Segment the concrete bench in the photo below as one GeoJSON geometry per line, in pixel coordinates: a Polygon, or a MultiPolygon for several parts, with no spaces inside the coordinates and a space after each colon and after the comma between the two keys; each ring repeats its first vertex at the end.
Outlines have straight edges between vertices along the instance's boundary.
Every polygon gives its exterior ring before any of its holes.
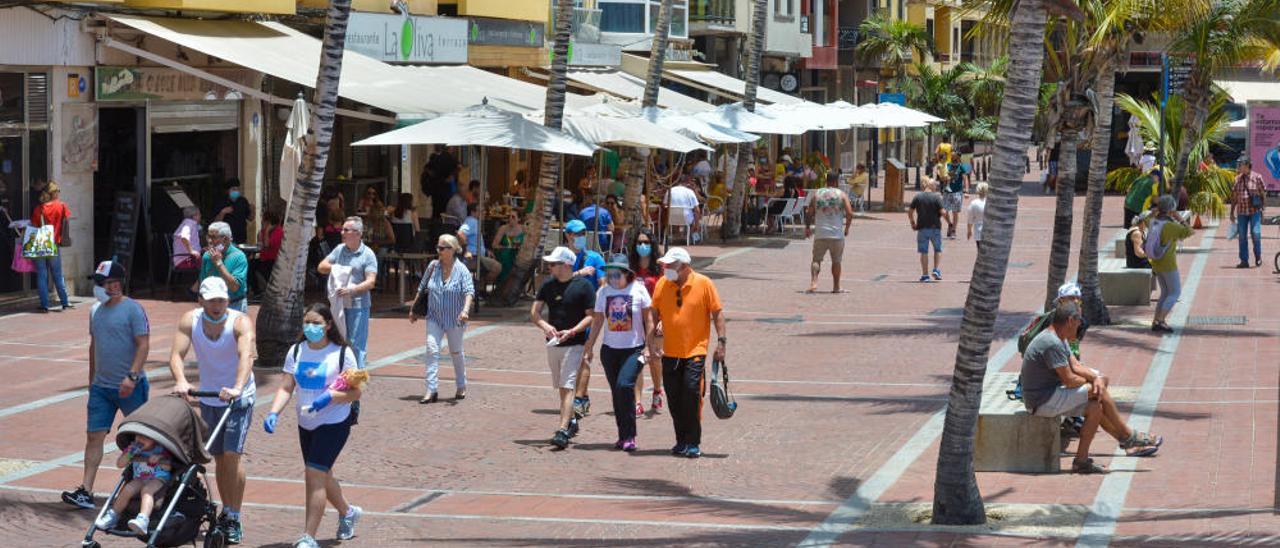
{"type": "Polygon", "coordinates": [[[1029,414],[1022,401],[1009,400],[1005,392],[1015,387],[1019,373],[996,373],[987,375],[982,398],[975,441],[974,464],[976,472],[989,472],[1056,473],[1060,471],[1062,446],[1060,425],[1061,418],[1036,417],[1029,414]]]}
{"type": "Polygon", "coordinates": [[[1110,305],[1149,306],[1151,297],[1152,273],[1150,269],[1136,269],[1126,268],[1126,259],[1110,257],[1100,254],[1099,261],[1099,285],[1105,302],[1110,305]]]}
{"type": "Polygon", "coordinates": [[[1114,249],[1113,258],[1126,259],[1126,237],[1115,238],[1114,245],[1114,249]]]}

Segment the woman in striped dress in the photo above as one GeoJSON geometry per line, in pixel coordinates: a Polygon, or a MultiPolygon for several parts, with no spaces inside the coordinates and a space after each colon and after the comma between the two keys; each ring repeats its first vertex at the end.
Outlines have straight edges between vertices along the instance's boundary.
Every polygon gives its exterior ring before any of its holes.
{"type": "MultiPolygon", "coordinates": [[[[475,292],[471,273],[461,261],[455,260],[463,250],[456,237],[447,234],[440,236],[437,244],[438,260],[431,263],[418,288],[418,299],[428,298],[427,310],[426,391],[419,403],[426,404],[438,401],[437,379],[441,345],[446,335],[455,372],[456,400],[463,400],[466,395],[466,381],[464,347],[464,334],[475,292]]],[[[410,322],[416,322],[419,318],[411,313],[410,322]]]]}

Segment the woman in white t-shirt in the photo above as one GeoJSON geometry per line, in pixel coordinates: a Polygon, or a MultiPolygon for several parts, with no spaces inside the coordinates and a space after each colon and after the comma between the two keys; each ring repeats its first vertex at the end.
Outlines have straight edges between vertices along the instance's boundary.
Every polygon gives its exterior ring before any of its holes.
{"type": "Polygon", "coordinates": [[[984,227],[985,204],[989,191],[989,185],[985,182],[976,184],[976,191],[977,197],[970,202],[967,214],[967,238],[975,241],[977,246],[981,248],[983,225],[984,227]]]}
{"type": "Polygon", "coordinates": [[[584,361],[588,364],[592,361],[594,344],[602,337],[601,361],[611,388],[614,413],[619,435],[615,448],[628,452],[636,451],[636,417],[634,411],[636,403],[635,387],[637,379],[650,355],[645,342],[651,339],[653,325],[651,319],[651,298],[643,283],[636,280],[625,255],[617,254],[606,266],[606,283],[598,290],[589,340],[585,348],[584,361]]]}
{"type": "Polygon", "coordinates": [[[285,357],[283,382],[276,395],[269,413],[264,421],[264,430],[274,434],[280,413],[296,393],[299,438],[305,467],[305,532],[294,546],[314,547],[316,534],[325,510],[326,500],[332,501],[340,516],[337,538],[345,541],[354,537],[354,528],[362,513],[359,507],[348,504],[342,493],[341,487],[334,477],[332,468],[348,439],[355,419],[351,404],[361,398],[361,390],[357,385],[340,392],[333,387],[344,369],[358,366],[355,355],[338,330],[329,307],[321,302],[309,306],[304,315],[303,339],[289,349],[285,357]]]}

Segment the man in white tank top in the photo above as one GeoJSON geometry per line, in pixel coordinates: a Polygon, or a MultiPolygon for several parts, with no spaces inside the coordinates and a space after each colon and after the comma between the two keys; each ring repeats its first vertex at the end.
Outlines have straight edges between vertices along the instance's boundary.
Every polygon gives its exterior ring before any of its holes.
{"type": "Polygon", "coordinates": [[[217,526],[225,531],[228,544],[239,544],[241,539],[240,510],[247,475],[240,465],[247,434],[251,426],[256,387],[251,367],[256,353],[252,321],[247,314],[229,309],[228,289],[225,281],[217,277],[203,279],[200,288],[200,307],[181,317],[171,352],[170,369],[176,382],[172,391],[185,395],[192,389],[184,374],[184,362],[189,350],[194,348],[198,366],[200,390],[220,392],[219,398],[200,398],[201,414],[214,438],[210,452],[215,457],[218,491],[224,510],[217,526]],[[222,429],[215,437],[213,432],[225,412],[228,416],[222,429]]]}

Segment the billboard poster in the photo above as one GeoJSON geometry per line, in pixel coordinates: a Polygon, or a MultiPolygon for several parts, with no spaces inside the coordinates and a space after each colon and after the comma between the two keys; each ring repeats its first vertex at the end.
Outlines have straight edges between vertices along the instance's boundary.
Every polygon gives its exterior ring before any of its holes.
{"type": "Polygon", "coordinates": [[[1267,191],[1280,191],[1280,102],[1250,102],[1248,106],[1249,156],[1252,160],[1253,170],[1262,174],[1267,191]]]}

